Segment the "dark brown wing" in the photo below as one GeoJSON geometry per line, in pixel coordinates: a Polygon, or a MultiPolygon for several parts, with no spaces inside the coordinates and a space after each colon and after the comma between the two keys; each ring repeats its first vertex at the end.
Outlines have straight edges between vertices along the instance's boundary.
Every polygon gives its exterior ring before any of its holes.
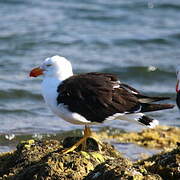
{"type": "Polygon", "coordinates": [[[58,104],[64,103],[63,104],[67,105],[70,111],[79,113],[83,116],[88,120],[94,122],[100,122],[104,121],[107,117],[111,116],[116,113],[125,113],[123,112],[129,113],[134,112],[140,109],[140,104],[137,97],[135,95],[124,88],[121,88],[117,76],[111,74],[99,73],[88,73],[86,74],[73,76],[67,79],[60,84],[57,91],[59,92],[57,99],[58,104]]]}
{"type": "Polygon", "coordinates": [[[169,97],[161,97],[157,96],[153,97],[152,95],[152,97],[148,96],[142,94],[134,88],[126,84],[122,83],[121,84],[121,88],[124,88],[128,91],[133,94],[138,98],[139,102],[144,103],[149,103],[158,101],[170,99],[169,97]]]}

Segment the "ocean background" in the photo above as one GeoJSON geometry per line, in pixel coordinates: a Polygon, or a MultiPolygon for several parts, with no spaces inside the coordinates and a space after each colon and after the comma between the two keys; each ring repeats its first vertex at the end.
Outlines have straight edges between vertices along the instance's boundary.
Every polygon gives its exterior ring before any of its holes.
{"type": "MultiPolygon", "coordinates": [[[[47,108],[41,95],[41,85],[42,77],[34,78],[29,78],[29,71],[40,64],[45,58],[55,55],[59,55],[64,56],[71,61],[75,73],[93,72],[91,71],[114,73],[118,75],[121,81],[130,85],[139,90],[147,95],[158,96],[168,96],[172,98],[166,102],[175,104],[176,92],[175,93],[176,77],[176,68],[180,61],[180,0],[75,0],[45,0],[41,1],[33,0],[0,0],[0,66],[0,129],[1,139],[6,138],[8,142],[0,142],[0,152],[6,151],[13,148],[10,142],[11,137],[31,135],[36,136],[42,134],[60,133],[66,131],[78,129],[82,129],[84,127],[70,124],[54,116],[51,111],[47,108]]],[[[159,120],[161,125],[180,126],[180,113],[176,106],[174,109],[150,113],[148,115],[159,120]]],[[[103,126],[122,129],[129,131],[138,131],[145,127],[121,121],[113,121],[93,128],[97,130],[103,126]]]]}

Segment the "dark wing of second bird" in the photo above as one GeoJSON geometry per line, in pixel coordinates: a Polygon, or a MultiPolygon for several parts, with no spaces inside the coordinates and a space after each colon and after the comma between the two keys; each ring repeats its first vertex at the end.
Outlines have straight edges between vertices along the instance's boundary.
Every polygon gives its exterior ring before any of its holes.
{"type": "Polygon", "coordinates": [[[92,122],[102,122],[108,117],[113,115],[117,113],[127,113],[144,112],[158,110],[163,109],[172,108],[173,105],[163,104],[148,104],[155,101],[167,99],[169,98],[165,97],[149,97],[141,94],[135,89],[125,84],[120,83],[116,75],[109,74],[103,73],[86,73],[88,74],[75,75],[65,80],[59,85],[57,90],[59,94],[57,98],[57,104],[62,104],[67,105],[68,109],[72,112],[76,112],[83,116],[88,120],[92,122]]]}

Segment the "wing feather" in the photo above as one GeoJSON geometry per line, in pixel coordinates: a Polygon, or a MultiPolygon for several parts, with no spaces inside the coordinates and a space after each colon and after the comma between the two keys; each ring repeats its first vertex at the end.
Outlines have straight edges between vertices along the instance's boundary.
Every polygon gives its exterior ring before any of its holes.
{"type": "Polygon", "coordinates": [[[111,116],[116,113],[124,113],[136,111],[140,106],[138,99],[134,94],[130,92],[125,88],[114,88],[114,84],[120,83],[117,76],[111,74],[99,73],[88,73],[86,74],[73,76],[67,79],[61,84],[59,86],[57,90],[59,93],[57,100],[58,104],[62,103],[68,106],[71,112],[76,112],[80,114],[90,121],[95,121],[100,122],[104,121],[107,117],[111,116]]]}

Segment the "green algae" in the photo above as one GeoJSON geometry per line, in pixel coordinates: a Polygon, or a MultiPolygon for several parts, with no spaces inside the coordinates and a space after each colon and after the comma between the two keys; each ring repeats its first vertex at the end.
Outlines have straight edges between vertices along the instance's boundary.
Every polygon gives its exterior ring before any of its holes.
{"type": "MultiPolygon", "coordinates": [[[[36,140],[29,140],[27,141],[23,141],[17,145],[17,150],[11,153],[5,153],[0,156],[0,179],[16,179],[20,180],[27,179],[25,180],[45,179],[81,179],[93,170],[96,166],[104,161],[113,157],[111,152],[115,151],[113,147],[108,144],[103,144],[103,149],[106,149],[106,151],[98,152],[100,151],[82,151],[78,150],[67,154],[62,154],[61,151],[64,148],[62,143],[56,140],[42,140],[44,141],[36,140]]],[[[69,141],[70,145],[73,142],[69,141]]],[[[120,153],[117,152],[118,155],[120,156],[120,153]]],[[[70,138],[67,139],[70,140],[70,138]]]]}
{"type": "Polygon", "coordinates": [[[140,180],[143,175],[137,167],[133,167],[133,163],[129,160],[125,158],[109,144],[103,142],[101,151],[94,151],[90,150],[84,151],[78,150],[71,152],[67,154],[62,154],[61,151],[64,148],[62,143],[56,140],[29,140],[27,141],[23,141],[17,145],[17,150],[13,152],[9,153],[5,153],[1,154],[0,159],[0,179],[5,180],[38,180],[42,179],[47,180],[51,179],[54,180],[69,180],[67,179],[79,180],[84,179],[89,180],[92,176],[94,177],[107,179],[107,177],[111,177],[112,180],[118,177],[125,179],[131,179],[140,180]]]}
{"type": "Polygon", "coordinates": [[[153,156],[147,159],[139,161],[137,164],[143,166],[147,171],[155,174],[159,174],[163,179],[174,180],[179,180],[180,178],[180,146],[176,147],[176,148],[169,152],[163,152],[159,154],[153,156]]]}
{"type": "Polygon", "coordinates": [[[178,142],[180,142],[180,128],[176,127],[161,126],[157,126],[159,127],[153,129],[147,128],[140,132],[118,132],[118,130],[115,134],[111,129],[111,132],[99,131],[101,132],[96,133],[97,136],[102,139],[112,139],[116,141],[116,142],[127,143],[134,143],[138,145],[150,148],[165,149],[171,149],[175,147],[178,142]]]}
{"type": "MultiPolygon", "coordinates": [[[[4,153],[0,154],[0,180],[67,180],[71,179],[74,180],[116,180],[121,179],[126,180],[145,180],[180,179],[180,149],[178,141],[179,141],[179,129],[170,127],[158,127],[158,129],[151,129],[145,130],[136,134],[136,137],[133,133],[135,139],[147,144],[153,144],[148,141],[154,141],[154,147],[165,149],[168,145],[174,149],[168,152],[163,152],[141,161],[133,162],[123,157],[121,153],[116,150],[113,146],[107,143],[101,143],[101,147],[99,150],[99,145],[94,139],[90,138],[87,141],[87,149],[83,150],[81,146],[72,152],[65,154],[61,153],[63,149],[69,147],[81,138],[79,137],[68,137],[61,141],[49,139],[47,140],[39,140],[31,139],[26,141],[22,141],[17,145],[17,149],[12,152],[4,153]]],[[[131,133],[124,133],[120,134],[116,132],[112,135],[109,134],[105,137],[118,137],[123,134],[127,137],[125,141],[129,142],[128,137],[131,138],[131,133]]]]}

